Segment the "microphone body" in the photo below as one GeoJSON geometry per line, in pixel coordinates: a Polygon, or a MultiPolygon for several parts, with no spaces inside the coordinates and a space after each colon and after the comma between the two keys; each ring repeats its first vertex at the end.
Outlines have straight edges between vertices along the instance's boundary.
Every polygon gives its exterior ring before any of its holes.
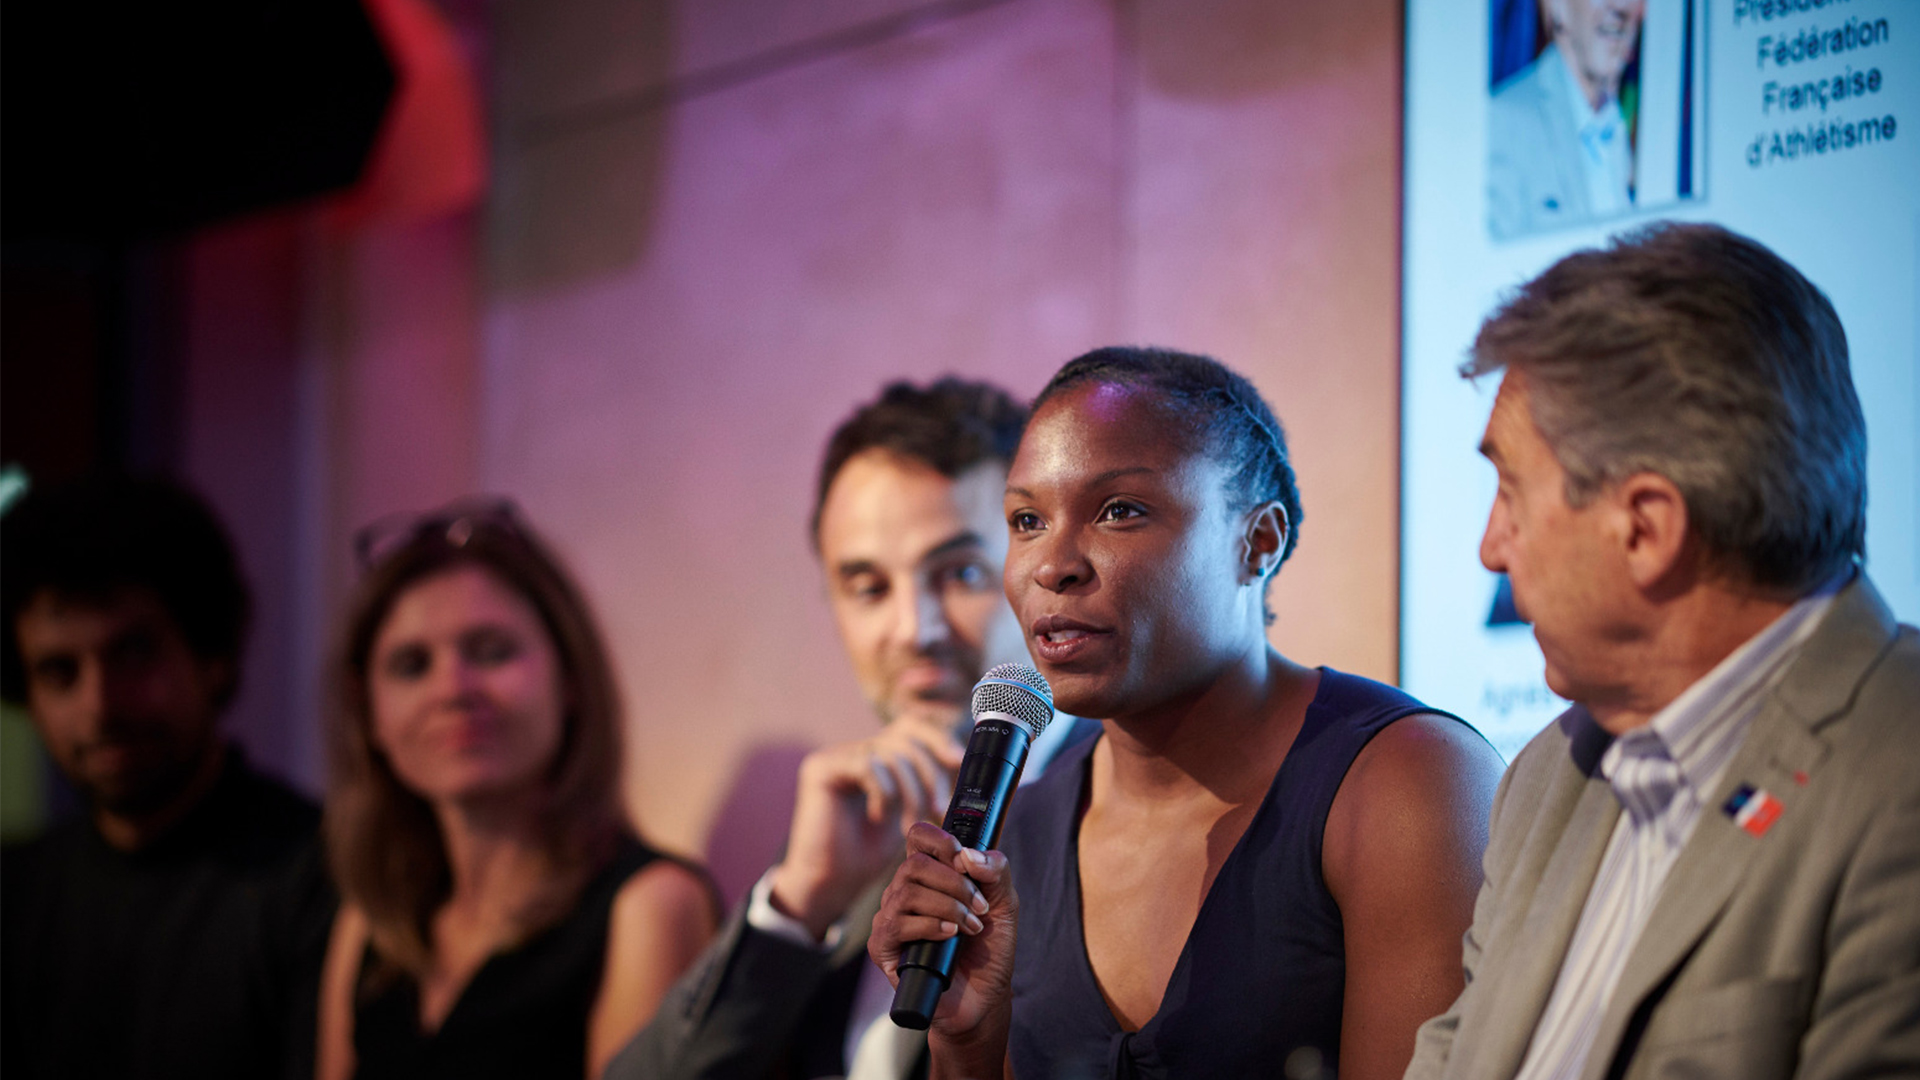
{"type": "MultiPolygon", "coordinates": [[[[1009,664],[993,668],[974,689],[973,711],[976,720],[942,827],[968,849],[984,851],[996,845],[1009,799],[1018,784],[1031,743],[1052,719],[1051,693],[1043,678],[1027,665],[1009,664]]],[[[939,998],[949,985],[960,935],[941,941],[917,941],[905,945],[898,964],[899,981],[889,1015],[898,1026],[924,1031],[928,1027],[939,998]]]]}

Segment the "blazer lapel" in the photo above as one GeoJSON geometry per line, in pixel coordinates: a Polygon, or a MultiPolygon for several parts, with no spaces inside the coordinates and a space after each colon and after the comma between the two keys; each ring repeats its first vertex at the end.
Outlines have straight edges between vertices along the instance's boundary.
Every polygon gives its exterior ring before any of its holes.
{"type": "Polygon", "coordinates": [[[1791,773],[1771,764],[1771,748],[1763,745],[1762,720],[1781,721],[1777,706],[1769,706],[1767,715],[1757,717],[1745,745],[1730,764],[1725,777],[1702,808],[1692,835],[1680,852],[1613,991],[1582,1074],[1589,1079],[1607,1076],[1626,1028],[1640,1004],[1666,980],[1718,917],[1744,876],[1753,855],[1769,837],[1755,837],[1740,829],[1721,808],[1740,784],[1752,784],[1785,800],[1793,798],[1791,773]]]}
{"type": "Polygon", "coordinates": [[[1648,996],[1664,983],[1716,921],[1738,887],[1756,853],[1771,837],[1749,835],[1722,809],[1738,787],[1749,784],[1780,800],[1782,817],[1791,814],[1801,785],[1795,777],[1812,775],[1827,752],[1826,742],[1814,732],[1840,715],[1857,684],[1895,635],[1895,623],[1871,585],[1862,577],[1846,589],[1767,698],[1740,749],[1702,808],[1693,833],[1679,854],[1613,992],[1583,1075],[1591,1079],[1607,1075],[1627,1026],[1648,996]]]}
{"type": "Polygon", "coordinates": [[[1477,1009],[1488,1036],[1471,1061],[1462,1061],[1450,1074],[1460,1076],[1511,1076],[1517,1071],[1557,979],[1558,973],[1621,809],[1608,784],[1596,775],[1586,777],[1569,766],[1561,785],[1571,785],[1571,809],[1567,810],[1564,796],[1541,808],[1542,824],[1534,832],[1517,873],[1527,873],[1525,865],[1544,857],[1546,864],[1524,914],[1503,936],[1505,956],[1496,962],[1487,957],[1481,966],[1500,977],[1477,1009]],[[1565,825],[1561,828],[1550,827],[1557,816],[1565,825]]]}

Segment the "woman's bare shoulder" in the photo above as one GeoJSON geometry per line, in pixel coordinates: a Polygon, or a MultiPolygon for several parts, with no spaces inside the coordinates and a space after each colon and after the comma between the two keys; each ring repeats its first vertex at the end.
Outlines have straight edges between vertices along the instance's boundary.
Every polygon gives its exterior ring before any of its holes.
{"type": "Polygon", "coordinates": [[[1330,885],[1338,890],[1339,879],[1365,878],[1368,865],[1386,869],[1411,859],[1415,864],[1471,850],[1475,862],[1485,843],[1488,813],[1504,764],[1486,740],[1466,724],[1438,713],[1421,713],[1405,717],[1380,730],[1356,756],[1328,814],[1322,861],[1330,885]]]}
{"type": "Polygon", "coordinates": [[[614,896],[612,920],[615,927],[636,922],[652,923],[663,918],[682,928],[697,925],[711,926],[716,920],[717,902],[710,882],[695,870],[673,859],[661,858],[649,863],[629,876],[614,896]]]}

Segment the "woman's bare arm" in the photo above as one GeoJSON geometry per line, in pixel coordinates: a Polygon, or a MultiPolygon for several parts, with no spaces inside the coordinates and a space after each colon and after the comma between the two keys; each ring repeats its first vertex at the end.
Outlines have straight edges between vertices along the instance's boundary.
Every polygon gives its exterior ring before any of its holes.
{"type": "Polygon", "coordinates": [[[350,1080],[356,1067],[353,1045],[354,988],[368,940],[368,924],[363,912],[351,904],[342,904],[334,920],[322,969],[318,1006],[315,1080],[350,1080]]]}
{"type": "Polygon", "coordinates": [[[589,1019],[587,1057],[589,1078],[597,1077],[622,1046],[651,1019],[674,981],[689,967],[714,934],[717,924],[710,892],[698,875],[677,863],[661,859],[632,876],[618,891],[611,911],[603,979],[589,1019]]]}
{"type": "Polygon", "coordinates": [[[1441,717],[1421,715],[1397,721],[1376,736],[1355,760],[1329,811],[1322,854],[1323,874],[1341,912],[1345,935],[1346,975],[1339,1069],[1342,1080],[1399,1080],[1412,1056],[1417,1027],[1445,1010],[1462,989],[1461,940],[1469,924],[1479,884],[1491,802],[1503,765],[1487,743],[1464,725],[1441,717]]]}

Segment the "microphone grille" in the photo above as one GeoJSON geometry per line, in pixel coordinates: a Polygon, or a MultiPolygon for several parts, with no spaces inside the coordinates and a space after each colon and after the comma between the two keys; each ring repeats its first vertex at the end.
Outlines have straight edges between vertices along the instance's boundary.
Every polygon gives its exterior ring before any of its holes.
{"type": "Polygon", "coordinates": [[[971,711],[976,720],[983,714],[990,713],[1011,717],[1029,728],[1032,736],[1037,737],[1050,724],[1054,713],[1051,689],[1039,672],[1026,664],[1007,663],[992,668],[977,683],[972,695],[971,711]]]}

